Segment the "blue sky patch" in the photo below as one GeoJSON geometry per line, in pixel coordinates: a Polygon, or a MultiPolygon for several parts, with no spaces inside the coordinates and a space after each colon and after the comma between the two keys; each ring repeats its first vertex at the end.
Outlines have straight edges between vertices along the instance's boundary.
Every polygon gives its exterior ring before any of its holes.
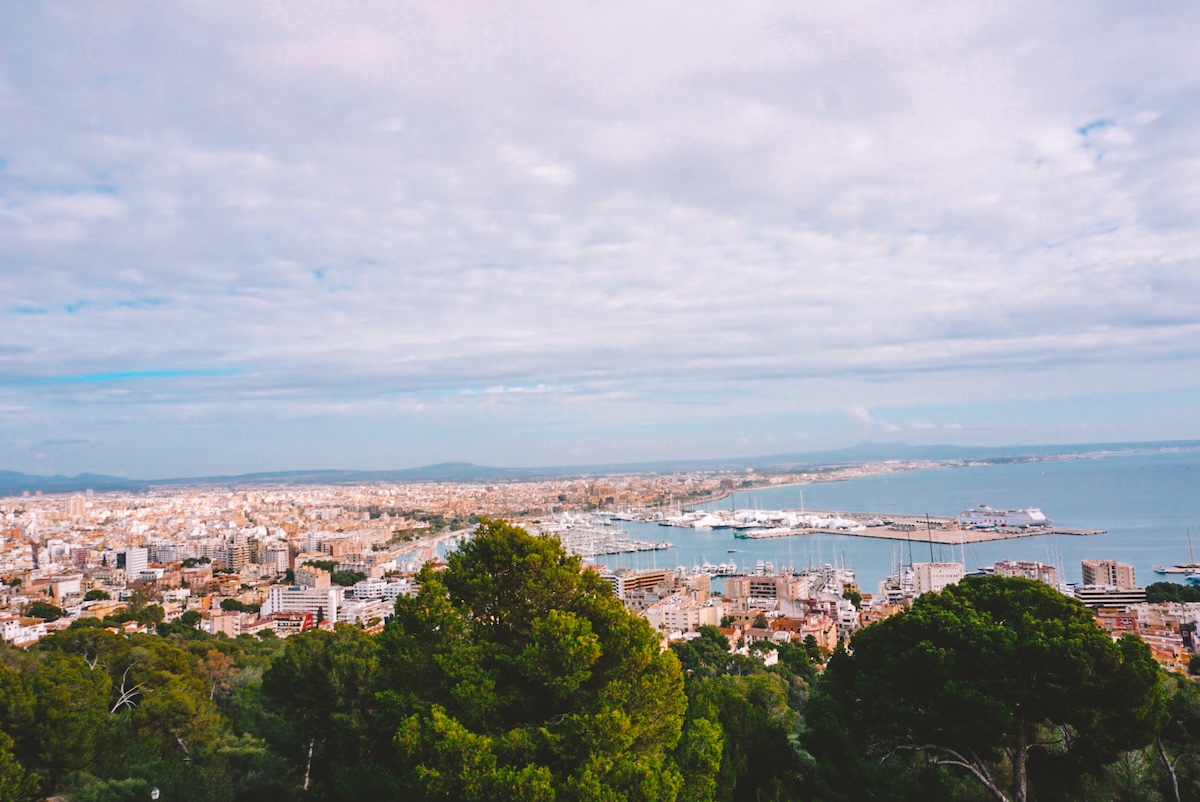
{"type": "Polygon", "coordinates": [[[1116,126],[1116,120],[1109,118],[1098,118],[1076,129],[1080,135],[1086,137],[1094,131],[1116,126]]]}
{"type": "Polygon", "coordinates": [[[142,380],[192,378],[226,376],[237,375],[241,371],[236,368],[217,368],[215,369],[175,369],[120,371],[103,372],[10,380],[8,383],[25,385],[48,384],[95,384],[142,380]]]}

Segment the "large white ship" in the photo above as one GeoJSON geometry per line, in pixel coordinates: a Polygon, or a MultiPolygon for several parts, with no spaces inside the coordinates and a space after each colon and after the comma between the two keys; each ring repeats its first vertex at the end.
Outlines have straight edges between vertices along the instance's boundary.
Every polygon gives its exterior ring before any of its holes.
{"type": "Polygon", "coordinates": [[[960,527],[971,528],[996,527],[1005,527],[1020,528],[1036,526],[1048,526],[1051,522],[1038,508],[996,510],[981,504],[978,508],[961,512],[957,517],[957,522],[960,527]]]}

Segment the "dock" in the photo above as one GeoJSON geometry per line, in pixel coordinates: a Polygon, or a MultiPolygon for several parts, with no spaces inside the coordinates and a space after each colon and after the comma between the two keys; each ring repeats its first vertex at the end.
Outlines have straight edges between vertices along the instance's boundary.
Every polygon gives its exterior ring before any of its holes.
{"type": "Polygon", "coordinates": [[[777,532],[770,529],[739,533],[737,537],[749,539],[762,539],[819,534],[832,534],[890,540],[930,542],[941,545],[968,545],[996,541],[1053,535],[1088,536],[1103,534],[1107,530],[1045,526],[976,529],[972,528],[959,528],[955,519],[942,516],[907,515],[890,513],[805,510],[806,514],[843,518],[858,522],[862,528],[846,529],[780,528],[777,532]],[[886,520],[887,524],[868,526],[866,522],[886,520]]]}

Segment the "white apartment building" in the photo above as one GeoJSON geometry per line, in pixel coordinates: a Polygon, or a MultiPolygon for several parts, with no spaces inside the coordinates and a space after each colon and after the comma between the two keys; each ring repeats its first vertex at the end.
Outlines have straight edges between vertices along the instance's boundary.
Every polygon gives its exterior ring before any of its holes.
{"type": "Polygon", "coordinates": [[[271,585],[268,591],[268,597],[262,608],[261,614],[265,618],[276,612],[289,613],[305,612],[314,614],[328,621],[337,621],[344,591],[340,586],[324,587],[305,587],[297,585],[271,585]]]}
{"type": "Polygon", "coordinates": [[[696,631],[702,626],[709,625],[718,626],[724,613],[724,605],[716,599],[701,603],[689,595],[679,593],[667,597],[650,606],[642,614],[653,627],[662,631],[676,631],[681,632],[696,631]]]}
{"type": "Polygon", "coordinates": [[[1016,577],[1021,577],[1041,582],[1048,585],[1057,586],[1058,582],[1058,575],[1057,568],[1037,562],[1007,560],[994,563],[994,571],[997,576],[1016,577]]]}
{"type": "Polygon", "coordinates": [[[416,585],[407,579],[399,579],[391,581],[375,578],[369,578],[357,583],[352,587],[354,598],[360,600],[368,600],[383,599],[392,604],[400,596],[411,596],[416,594],[416,585]]]}
{"type": "Polygon", "coordinates": [[[394,603],[382,599],[345,599],[339,609],[337,621],[351,624],[368,623],[374,619],[384,620],[390,617],[394,611],[394,603]]]}
{"type": "Polygon", "coordinates": [[[913,564],[914,586],[914,592],[916,596],[929,592],[939,592],[949,585],[958,583],[964,576],[963,564],[944,562],[942,563],[917,563],[913,564]]]}
{"type": "Polygon", "coordinates": [[[123,569],[130,578],[136,578],[149,566],[148,549],[144,547],[138,547],[128,549],[117,554],[117,568],[123,569]]]}
{"type": "Polygon", "coordinates": [[[24,647],[36,642],[48,634],[45,622],[38,619],[23,619],[17,616],[0,619],[0,639],[14,646],[24,647]]]}

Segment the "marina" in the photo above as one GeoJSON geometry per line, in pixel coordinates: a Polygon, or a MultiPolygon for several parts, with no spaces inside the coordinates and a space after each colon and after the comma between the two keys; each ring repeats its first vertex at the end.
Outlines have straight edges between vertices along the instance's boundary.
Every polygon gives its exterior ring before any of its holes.
{"type": "Polygon", "coordinates": [[[881,520],[903,521],[907,513],[911,531],[876,531],[825,530],[794,536],[736,539],[739,529],[660,528],[657,518],[681,515],[683,510],[636,511],[634,520],[622,522],[633,540],[671,540],[672,550],[596,557],[598,564],[648,569],[722,561],[730,548],[739,565],[751,565],[759,559],[781,565],[818,566],[830,561],[854,568],[864,588],[873,589],[894,570],[894,549],[901,548],[907,561],[960,561],[970,569],[1010,559],[1057,565],[1062,582],[1080,582],[1080,559],[1110,558],[1136,566],[1139,583],[1153,582],[1155,577],[1184,584],[1186,572],[1155,575],[1155,566],[1171,567],[1200,561],[1190,559],[1185,526],[1195,528],[1200,512],[1196,505],[1195,481],[1200,472],[1200,457],[1195,450],[929,470],[866,476],[851,480],[737,490],[728,497],[696,507],[694,511],[726,514],[734,510],[874,511],[881,520]],[[937,528],[936,521],[983,503],[999,506],[1040,506],[1055,522],[1038,536],[1019,536],[997,531],[960,536],[937,528]],[[924,512],[941,512],[926,527],[924,512]]]}
{"type": "Polygon", "coordinates": [[[672,543],[665,541],[634,540],[627,531],[615,525],[608,517],[588,514],[577,515],[563,514],[548,522],[535,522],[526,525],[532,533],[553,535],[557,537],[568,552],[585,558],[635,553],[664,551],[672,548],[672,543]]]}

